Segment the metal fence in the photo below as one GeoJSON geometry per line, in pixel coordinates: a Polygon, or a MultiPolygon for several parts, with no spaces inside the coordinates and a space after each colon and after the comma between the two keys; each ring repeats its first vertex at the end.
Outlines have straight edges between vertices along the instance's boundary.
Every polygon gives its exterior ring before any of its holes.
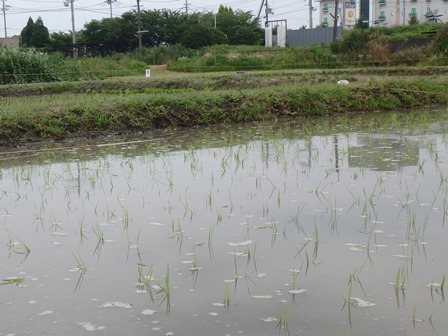
{"type": "MultiPolygon", "coordinates": [[[[331,43],[333,39],[333,27],[322,27],[320,28],[310,29],[288,30],[286,40],[288,46],[307,46],[320,44],[324,44],[326,45],[331,43]]],[[[337,27],[337,38],[341,35],[342,31],[342,27],[337,27]]]]}

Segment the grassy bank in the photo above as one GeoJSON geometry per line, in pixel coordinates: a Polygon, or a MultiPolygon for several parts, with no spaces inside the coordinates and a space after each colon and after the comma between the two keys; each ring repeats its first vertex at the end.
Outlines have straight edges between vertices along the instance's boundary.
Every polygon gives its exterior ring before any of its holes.
{"type": "Polygon", "coordinates": [[[428,106],[446,106],[448,102],[448,82],[443,68],[433,68],[431,76],[420,76],[417,68],[414,77],[408,68],[405,76],[385,76],[380,74],[377,79],[375,73],[313,71],[301,72],[267,72],[248,74],[223,73],[210,76],[201,75],[176,78],[176,74],[165,74],[149,79],[132,79],[102,82],[59,83],[55,94],[53,85],[15,86],[15,93],[8,91],[12,87],[1,87],[0,142],[3,146],[44,139],[62,139],[70,137],[94,136],[102,134],[142,131],[158,128],[181,127],[275,119],[287,117],[302,117],[325,116],[343,113],[361,113],[397,109],[403,110],[428,106]],[[338,86],[335,81],[343,76],[352,80],[348,86],[338,86]],[[29,96],[25,101],[21,95],[29,96]]]}

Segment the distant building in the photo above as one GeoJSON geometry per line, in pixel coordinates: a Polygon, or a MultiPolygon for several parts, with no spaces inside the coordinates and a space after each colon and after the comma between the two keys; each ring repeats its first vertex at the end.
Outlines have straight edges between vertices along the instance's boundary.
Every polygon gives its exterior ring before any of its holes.
{"type": "MultiPolygon", "coordinates": [[[[448,22],[448,0],[357,0],[352,2],[339,1],[338,8],[338,26],[342,26],[347,29],[353,26],[362,15],[369,24],[369,26],[386,27],[408,24],[412,17],[415,17],[418,22],[448,22]]],[[[335,0],[315,0],[320,3],[319,16],[319,21],[322,26],[327,27],[334,27],[335,0]]]]}
{"type": "Polygon", "coordinates": [[[9,47],[13,49],[19,49],[19,38],[11,37],[13,38],[0,38],[0,45],[4,45],[9,47]]]}

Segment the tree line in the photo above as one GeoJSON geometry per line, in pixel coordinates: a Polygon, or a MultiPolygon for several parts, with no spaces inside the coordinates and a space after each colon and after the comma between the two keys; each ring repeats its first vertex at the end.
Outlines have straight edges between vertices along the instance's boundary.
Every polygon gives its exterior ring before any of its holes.
{"type": "MultiPolygon", "coordinates": [[[[258,45],[263,43],[263,31],[258,21],[249,11],[235,10],[229,7],[221,6],[216,14],[211,12],[200,12],[188,13],[166,9],[158,10],[141,10],[140,17],[142,32],[142,47],[153,47],[167,45],[181,45],[187,48],[197,49],[206,46],[218,44],[243,45],[258,45]]],[[[84,25],[83,29],[76,33],[78,43],[106,44],[117,52],[125,52],[132,51],[139,47],[139,42],[137,36],[137,28],[138,14],[135,10],[123,14],[119,17],[91,21],[84,25]]],[[[21,32],[20,39],[21,46],[43,49],[50,51],[59,51],[72,43],[72,33],[59,32],[50,34],[40,17],[35,21],[30,17],[27,24],[21,32]]]]}

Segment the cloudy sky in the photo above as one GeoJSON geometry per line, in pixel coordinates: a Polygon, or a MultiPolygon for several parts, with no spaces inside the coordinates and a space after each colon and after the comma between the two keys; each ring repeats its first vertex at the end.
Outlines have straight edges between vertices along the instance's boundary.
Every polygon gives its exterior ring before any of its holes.
{"type": "MultiPolygon", "coordinates": [[[[30,16],[35,20],[40,16],[50,32],[71,32],[71,14],[69,6],[64,6],[64,2],[69,0],[0,0],[0,37],[5,37],[5,28],[3,10],[3,1],[6,9],[6,29],[8,37],[20,34],[30,16]]],[[[212,11],[216,12],[221,4],[236,9],[253,12],[257,16],[261,4],[261,0],[174,0],[140,0],[141,9],[146,10],[166,8],[173,10],[185,10],[187,1],[189,11],[212,11]]],[[[272,20],[287,20],[288,28],[296,29],[304,25],[309,26],[309,19],[308,0],[267,0],[274,14],[268,17],[272,20]]],[[[75,27],[77,31],[82,29],[84,24],[94,19],[99,19],[110,17],[111,8],[106,0],[74,0],[74,7],[75,27]]],[[[112,0],[112,13],[114,17],[136,8],[137,0],[112,0]]],[[[316,26],[317,12],[314,12],[314,24],[316,26]]],[[[313,2],[313,7],[318,7],[318,2],[313,2]]],[[[264,18],[264,8],[260,16],[264,18]]]]}

